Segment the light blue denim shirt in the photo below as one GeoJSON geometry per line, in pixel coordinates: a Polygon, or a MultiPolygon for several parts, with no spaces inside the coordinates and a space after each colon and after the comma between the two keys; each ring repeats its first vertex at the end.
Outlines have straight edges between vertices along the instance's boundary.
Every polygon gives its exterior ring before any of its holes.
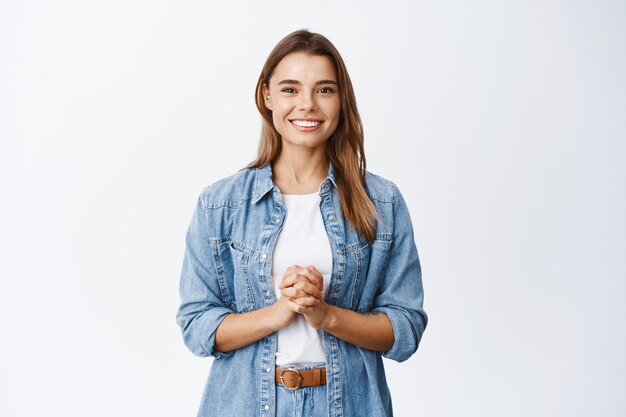
{"type": "MultiPolygon", "coordinates": [[[[200,196],[188,231],[180,284],[181,303],[176,317],[186,345],[196,355],[214,357],[197,416],[248,416],[273,417],[275,413],[275,359],[277,336],[275,332],[254,343],[230,352],[215,351],[215,331],[227,314],[247,312],[272,305],[277,301],[271,274],[271,262],[273,249],[286,217],[280,191],[273,182],[271,164],[261,168],[246,169],[208,186],[200,196]]],[[[331,279],[325,299],[328,304],[359,312],[377,311],[387,314],[392,324],[395,341],[389,351],[381,352],[360,348],[323,331],[327,373],[328,416],[333,417],[375,417],[392,416],[392,405],[381,356],[400,362],[406,360],[416,351],[427,323],[427,316],[423,308],[423,291],[420,265],[408,209],[396,185],[368,171],[366,175],[367,192],[381,216],[376,227],[376,239],[370,244],[343,219],[332,164],[320,188],[320,209],[333,253],[331,279]]]]}

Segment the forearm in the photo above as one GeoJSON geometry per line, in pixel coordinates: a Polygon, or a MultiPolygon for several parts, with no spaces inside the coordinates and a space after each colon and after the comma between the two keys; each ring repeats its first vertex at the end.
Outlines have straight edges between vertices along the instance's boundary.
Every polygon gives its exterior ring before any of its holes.
{"type": "Polygon", "coordinates": [[[391,321],[386,314],[377,312],[365,313],[359,313],[325,303],[321,297],[321,292],[323,277],[314,267],[310,266],[305,268],[299,268],[297,272],[286,277],[279,286],[282,295],[288,300],[287,305],[290,310],[304,315],[309,325],[317,329],[325,331],[351,344],[371,350],[385,352],[389,351],[394,343],[394,331],[391,321]],[[303,301],[308,296],[315,297],[321,303],[303,305],[303,301]],[[304,277],[307,281],[303,283],[294,284],[298,276],[304,277]]]}
{"type": "Polygon", "coordinates": [[[347,342],[367,349],[384,352],[388,351],[392,346],[394,342],[394,336],[392,324],[388,317],[383,313],[371,312],[373,313],[360,313],[350,310],[341,308],[336,306],[328,305],[328,312],[324,321],[320,329],[325,331],[347,342]]]}
{"type": "Polygon", "coordinates": [[[226,352],[241,348],[259,340],[275,331],[279,328],[275,323],[272,313],[273,306],[269,306],[260,309],[245,313],[236,313],[230,314],[224,319],[216,330],[215,343],[215,350],[222,352],[226,352]]]}

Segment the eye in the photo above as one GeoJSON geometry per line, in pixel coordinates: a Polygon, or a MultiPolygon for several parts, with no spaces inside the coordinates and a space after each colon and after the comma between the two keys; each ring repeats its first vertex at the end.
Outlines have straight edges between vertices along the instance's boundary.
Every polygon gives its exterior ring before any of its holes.
{"type": "Polygon", "coordinates": [[[286,87],[281,90],[281,92],[290,93],[295,93],[296,90],[295,89],[290,87],[286,87]]]}
{"type": "Polygon", "coordinates": [[[323,94],[330,94],[334,92],[334,89],[330,87],[323,87],[318,91],[323,94]]]}

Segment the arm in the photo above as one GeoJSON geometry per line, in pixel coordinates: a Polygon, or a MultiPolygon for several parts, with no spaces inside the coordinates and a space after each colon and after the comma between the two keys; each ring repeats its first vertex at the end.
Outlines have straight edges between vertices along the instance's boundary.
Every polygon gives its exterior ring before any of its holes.
{"type": "Polygon", "coordinates": [[[409,358],[417,349],[428,320],[427,314],[423,308],[423,292],[421,268],[413,233],[412,224],[407,206],[400,192],[393,184],[395,194],[393,211],[394,219],[393,241],[385,274],[378,293],[374,299],[372,311],[385,313],[391,322],[395,338],[391,349],[383,353],[384,357],[400,362],[409,358]]]}
{"type": "Polygon", "coordinates": [[[198,200],[186,237],[186,247],[180,281],[180,305],[175,318],[181,329],[184,341],[188,348],[195,354],[199,356],[207,356],[211,355],[217,358],[222,354],[215,349],[215,334],[220,323],[233,311],[225,305],[221,297],[221,292],[216,274],[216,269],[211,255],[212,251],[209,240],[209,235],[207,213],[201,196],[198,200]]]}
{"type": "Polygon", "coordinates": [[[367,349],[386,352],[391,348],[394,342],[394,335],[391,322],[385,314],[379,314],[378,312],[360,313],[350,310],[326,304],[328,311],[318,328],[327,332],[347,342],[367,349]]]}
{"type": "Polygon", "coordinates": [[[217,329],[215,340],[215,349],[219,351],[224,352],[235,350],[257,341],[277,330],[283,327],[276,319],[276,313],[271,310],[275,309],[276,304],[246,313],[235,313],[227,315],[217,329]]]}

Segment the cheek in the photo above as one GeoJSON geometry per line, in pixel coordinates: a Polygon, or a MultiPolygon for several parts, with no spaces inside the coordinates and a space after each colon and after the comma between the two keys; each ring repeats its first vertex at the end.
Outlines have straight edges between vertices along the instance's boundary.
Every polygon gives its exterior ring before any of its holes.
{"type": "Polygon", "coordinates": [[[274,110],[272,110],[272,119],[274,124],[276,124],[279,118],[278,114],[277,113],[274,108],[274,110]]]}
{"type": "Polygon", "coordinates": [[[272,119],[274,127],[278,132],[281,136],[287,134],[287,124],[289,124],[288,120],[286,120],[286,116],[290,113],[279,106],[275,106],[272,112],[272,119]]]}
{"type": "Polygon", "coordinates": [[[328,104],[330,104],[328,111],[328,114],[334,119],[338,120],[340,116],[341,106],[339,100],[336,101],[328,104]]]}
{"type": "Polygon", "coordinates": [[[276,101],[273,105],[273,109],[272,111],[274,120],[281,120],[289,114],[290,110],[289,104],[282,101],[276,101]]]}
{"type": "Polygon", "coordinates": [[[284,121],[286,114],[280,107],[275,107],[275,108],[272,114],[273,119],[275,123],[280,123],[284,122],[284,121]]]}
{"type": "Polygon", "coordinates": [[[336,128],[339,122],[341,111],[341,107],[339,102],[335,103],[334,103],[329,114],[332,114],[331,118],[333,119],[333,124],[336,128]]]}

